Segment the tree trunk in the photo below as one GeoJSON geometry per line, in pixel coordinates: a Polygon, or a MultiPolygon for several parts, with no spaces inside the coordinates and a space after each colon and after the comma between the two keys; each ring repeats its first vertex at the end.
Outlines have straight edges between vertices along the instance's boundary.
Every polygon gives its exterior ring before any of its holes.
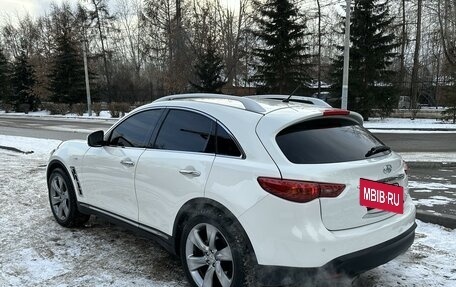
{"type": "Polygon", "coordinates": [[[318,94],[318,98],[320,98],[321,90],[321,37],[322,39],[321,30],[321,11],[320,0],[317,0],[318,12],[318,50],[317,69],[317,75],[318,91],[317,89],[318,94]]]}
{"type": "Polygon", "coordinates": [[[101,44],[102,48],[102,55],[105,73],[107,84],[107,98],[108,102],[111,102],[112,98],[111,89],[111,76],[109,71],[107,58],[106,55],[107,54],[104,41],[103,30],[101,24],[101,20],[100,18],[98,5],[95,0],[91,0],[94,6],[97,20],[97,27],[99,34],[101,44]]]}
{"type": "Polygon", "coordinates": [[[401,43],[400,66],[400,75],[401,87],[405,87],[405,58],[406,38],[406,29],[405,0],[402,0],[402,33],[401,38],[402,36],[401,43]]]}
{"type": "Polygon", "coordinates": [[[412,71],[411,84],[411,119],[415,118],[418,111],[418,79],[419,59],[419,55],[421,43],[421,24],[422,16],[421,18],[422,10],[422,0],[418,0],[417,13],[416,39],[414,54],[414,58],[412,71]]]}

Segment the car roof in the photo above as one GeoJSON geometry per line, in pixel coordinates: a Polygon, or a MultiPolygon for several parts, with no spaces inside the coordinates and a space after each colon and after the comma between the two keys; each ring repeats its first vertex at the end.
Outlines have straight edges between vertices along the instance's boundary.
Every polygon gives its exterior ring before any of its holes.
{"type": "Polygon", "coordinates": [[[160,98],[156,100],[151,104],[170,101],[194,101],[217,104],[246,110],[252,112],[263,114],[265,114],[279,109],[305,105],[312,107],[316,106],[321,107],[330,108],[331,106],[322,100],[308,97],[281,95],[264,95],[246,96],[242,97],[218,94],[200,93],[195,93],[191,94],[186,94],[172,95],[160,98]],[[282,100],[290,98],[286,103],[282,100]]]}
{"type": "MultiPolygon", "coordinates": [[[[295,97],[302,98],[307,101],[307,99],[311,99],[315,101],[310,104],[305,102],[292,100],[283,103],[283,99],[290,97],[285,95],[271,95],[249,96],[242,97],[218,94],[197,93],[187,94],[172,95],[160,98],[151,103],[136,109],[140,110],[151,107],[164,106],[168,106],[194,108],[200,109],[205,107],[208,109],[218,107],[231,107],[233,111],[243,110],[257,114],[264,115],[278,111],[285,113],[299,113],[301,117],[316,115],[322,115],[325,111],[332,110],[337,110],[319,99],[297,96],[292,96],[291,98],[295,97]]],[[[350,112],[350,116],[362,124],[362,118],[358,113],[350,112]]],[[[225,110],[229,112],[231,109],[225,110]]]]}

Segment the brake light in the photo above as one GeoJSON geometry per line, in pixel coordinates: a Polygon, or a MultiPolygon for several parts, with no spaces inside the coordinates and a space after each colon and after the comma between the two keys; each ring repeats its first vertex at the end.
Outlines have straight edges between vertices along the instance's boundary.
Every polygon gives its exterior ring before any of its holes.
{"type": "Polygon", "coordinates": [[[350,111],[342,109],[333,109],[329,110],[326,110],[323,112],[323,116],[336,116],[340,115],[345,116],[350,114],[350,111]]]}
{"type": "Polygon", "coordinates": [[[268,192],[283,199],[295,202],[302,203],[308,202],[321,197],[336,197],[340,195],[345,188],[345,185],[341,184],[326,183],[302,181],[263,177],[258,177],[258,182],[263,189],[268,192]]]}

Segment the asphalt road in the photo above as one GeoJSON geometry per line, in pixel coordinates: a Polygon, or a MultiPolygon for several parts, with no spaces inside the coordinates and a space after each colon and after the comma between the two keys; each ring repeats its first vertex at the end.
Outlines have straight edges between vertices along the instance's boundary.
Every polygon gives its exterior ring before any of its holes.
{"type": "MultiPolygon", "coordinates": [[[[115,122],[112,120],[88,120],[84,121],[68,119],[42,118],[35,118],[25,117],[19,118],[8,116],[0,116],[0,134],[64,140],[75,139],[85,139],[90,132],[102,129],[106,130],[115,122]]],[[[401,134],[395,133],[391,134],[387,133],[379,133],[375,135],[395,151],[400,152],[456,152],[456,133],[432,133],[428,134],[418,133],[419,134],[407,133],[401,134]]]]}
{"type": "Polygon", "coordinates": [[[401,152],[456,152],[456,133],[419,133],[415,134],[411,133],[406,133],[402,134],[396,133],[379,133],[375,135],[387,145],[391,147],[394,151],[401,152]]]}
{"type": "Polygon", "coordinates": [[[4,116],[0,116],[0,134],[6,135],[21,136],[39,138],[63,140],[78,139],[85,139],[90,132],[98,130],[106,130],[116,121],[112,120],[88,120],[84,121],[62,118],[63,119],[45,118],[18,117],[4,116]]]}
{"type": "Polygon", "coordinates": [[[425,211],[434,212],[443,214],[456,216],[456,167],[451,167],[432,168],[424,167],[414,167],[409,169],[409,188],[410,194],[418,208],[425,211]]]}

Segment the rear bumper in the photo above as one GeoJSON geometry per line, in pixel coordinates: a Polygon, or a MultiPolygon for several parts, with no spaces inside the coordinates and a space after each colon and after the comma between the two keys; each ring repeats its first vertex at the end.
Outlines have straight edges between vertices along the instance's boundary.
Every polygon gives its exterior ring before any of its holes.
{"type": "Polygon", "coordinates": [[[312,276],[323,274],[329,278],[335,277],[339,274],[345,274],[349,276],[354,276],[361,273],[386,263],[403,253],[411,246],[415,237],[416,222],[409,229],[396,237],[380,244],[361,250],[339,257],[319,268],[299,268],[276,266],[258,265],[257,281],[266,286],[275,286],[283,284],[291,284],[301,282],[307,282],[312,276]]]}

